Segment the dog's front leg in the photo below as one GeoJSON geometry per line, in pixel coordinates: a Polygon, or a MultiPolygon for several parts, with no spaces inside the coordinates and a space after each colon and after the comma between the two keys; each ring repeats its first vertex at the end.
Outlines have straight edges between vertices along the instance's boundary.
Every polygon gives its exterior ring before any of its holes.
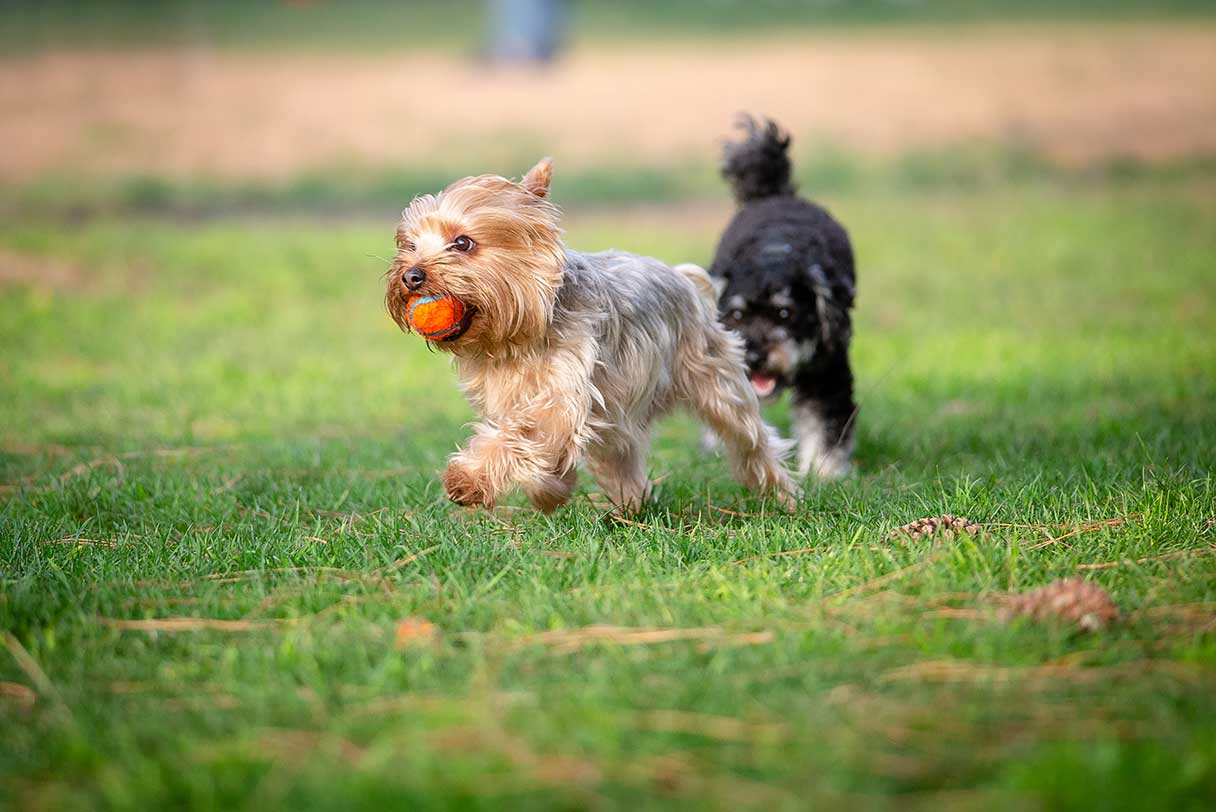
{"type": "Polygon", "coordinates": [[[475,435],[466,446],[451,457],[443,477],[445,491],[450,500],[460,505],[493,507],[499,498],[516,486],[522,486],[534,507],[548,513],[568,500],[576,482],[575,467],[585,441],[580,430],[583,422],[580,412],[561,410],[555,415],[552,411],[534,418],[512,421],[508,424],[477,424],[475,435]]]}
{"type": "Polygon", "coordinates": [[[490,395],[477,399],[484,405],[483,422],[474,425],[475,433],[466,446],[452,456],[442,479],[449,499],[461,505],[492,507],[500,497],[515,487],[522,487],[534,507],[548,513],[567,501],[577,481],[576,467],[590,438],[589,422],[592,404],[598,395],[589,377],[594,366],[594,347],[589,343],[573,352],[556,352],[528,368],[512,370],[514,397],[500,400],[490,395]]]}
{"type": "Polygon", "coordinates": [[[465,447],[451,457],[443,476],[445,491],[450,500],[460,505],[493,507],[501,495],[510,490],[514,485],[537,478],[544,466],[542,459],[542,445],[534,437],[494,425],[478,424],[476,434],[465,447]]]}
{"type": "Polygon", "coordinates": [[[445,493],[450,500],[462,506],[471,507],[484,506],[492,509],[501,489],[496,487],[489,474],[490,468],[486,460],[490,455],[487,449],[487,442],[473,442],[450,458],[442,477],[445,493]]]}

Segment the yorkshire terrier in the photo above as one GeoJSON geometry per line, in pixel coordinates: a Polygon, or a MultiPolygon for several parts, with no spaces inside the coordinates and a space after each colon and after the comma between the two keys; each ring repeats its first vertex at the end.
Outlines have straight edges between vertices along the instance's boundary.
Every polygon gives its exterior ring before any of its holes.
{"type": "Polygon", "coordinates": [[[825,209],[797,195],[790,178],[789,139],[771,120],[758,125],[749,115],[740,117],[747,136],[740,142],[727,144],[722,170],[740,207],[721,237],[709,274],[720,291],[719,308],[724,323],[743,338],[750,379],[757,396],[768,401],[787,389],[791,392],[794,430],[798,444],[798,471],[803,477],[813,471],[821,480],[839,478],[849,471],[857,409],[853,399],[853,379],[848,355],[855,290],[854,256],[847,232],[825,209]]]}
{"type": "Polygon", "coordinates": [[[715,291],[705,271],[694,265],[669,266],[659,260],[618,251],[582,254],[563,245],[557,207],[548,200],[553,163],[544,158],[517,183],[500,176],[484,175],[457,180],[437,195],[417,197],[404,212],[396,233],[397,250],[388,275],[385,305],[401,329],[410,331],[409,305],[414,296],[454,297],[464,304],[462,320],[432,345],[452,354],[459,382],[479,420],[467,445],[450,458],[442,479],[447,496],[458,505],[491,507],[514,487],[521,487],[535,508],[549,513],[568,501],[576,484],[578,463],[584,461],[606,496],[621,510],[635,511],[652,492],[646,464],[653,421],[676,406],[687,406],[721,437],[732,459],[735,476],[743,485],[792,507],[796,489],[782,463],[786,445],[761,417],[757,397],[747,379],[741,340],[718,323],[715,291]]]}

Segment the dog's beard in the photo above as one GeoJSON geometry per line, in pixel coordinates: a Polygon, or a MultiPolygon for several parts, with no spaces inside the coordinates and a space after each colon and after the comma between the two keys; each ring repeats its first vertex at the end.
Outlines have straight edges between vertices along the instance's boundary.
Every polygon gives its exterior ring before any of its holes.
{"type": "Polygon", "coordinates": [[[403,329],[409,330],[408,307],[411,295],[453,296],[464,304],[467,316],[454,336],[432,343],[434,347],[460,355],[503,356],[543,341],[550,322],[557,292],[562,280],[565,255],[557,222],[557,209],[538,193],[496,176],[480,176],[458,180],[437,196],[418,197],[403,214],[397,233],[400,253],[390,271],[385,303],[391,316],[403,329]],[[424,283],[408,291],[399,274],[413,263],[426,274],[424,283]],[[448,244],[457,233],[467,235],[474,244],[468,252],[454,253],[448,244]]]}
{"type": "Polygon", "coordinates": [[[799,341],[789,337],[782,337],[766,345],[768,349],[757,362],[749,366],[749,380],[757,396],[762,399],[770,398],[777,394],[781,388],[790,384],[797,369],[810,361],[814,354],[817,345],[811,340],[799,341]]]}

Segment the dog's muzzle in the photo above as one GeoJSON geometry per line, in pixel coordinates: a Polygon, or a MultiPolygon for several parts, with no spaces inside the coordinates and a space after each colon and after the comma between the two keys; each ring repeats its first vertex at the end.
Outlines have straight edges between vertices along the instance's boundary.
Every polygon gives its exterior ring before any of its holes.
{"type": "Polygon", "coordinates": [[[772,395],[776,390],[778,383],[778,379],[774,376],[756,372],[750,375],[750,382],[756,394],[760,398],[766,398],[772,395]]]}

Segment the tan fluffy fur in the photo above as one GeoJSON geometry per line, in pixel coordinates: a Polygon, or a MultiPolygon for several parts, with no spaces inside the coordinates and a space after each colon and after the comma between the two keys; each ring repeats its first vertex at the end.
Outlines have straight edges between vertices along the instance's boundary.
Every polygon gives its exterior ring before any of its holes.
{"type": "Polygon", "coordinates": [[[468,444],[451,458],[443,478],[447,495],[458,504],[491,506],[510,488],[521,486],[535,507],[548,512],[567,501],[577,481],[577,465],[584,461],[607,495],[622,508],[636,509],[651,491],[645,465],[652,420],[677,405],[687,405],[721,436],[732,456],[737,477],[747,486],[791,503],[793,488],[781,460],[786,449],[760,417],[757,400],[746,377],[739,340],[716,322],[714,290],[703,269],[687,264],[675,270],[653,259],[615,252],[585,255],[564,248],[556,208],[547,200],[552,166],[545,158],[518,183],[490,174],[458,180],[438,195],[417,198],[405,211],[397,230],[398,251],[389,274],[385,303],[394,320],[407,331],[406,301],[410,292],[456,295],[473,314],[463,335],[434,345],[453,354],[461,386],[480,419],[468,444]],[[424,271],[425,285],[411,292],[402,281],[403,271],[424,271]],[[474,248],[463,252],[452,249],[459,235],[472,239],[474,248]]]}

